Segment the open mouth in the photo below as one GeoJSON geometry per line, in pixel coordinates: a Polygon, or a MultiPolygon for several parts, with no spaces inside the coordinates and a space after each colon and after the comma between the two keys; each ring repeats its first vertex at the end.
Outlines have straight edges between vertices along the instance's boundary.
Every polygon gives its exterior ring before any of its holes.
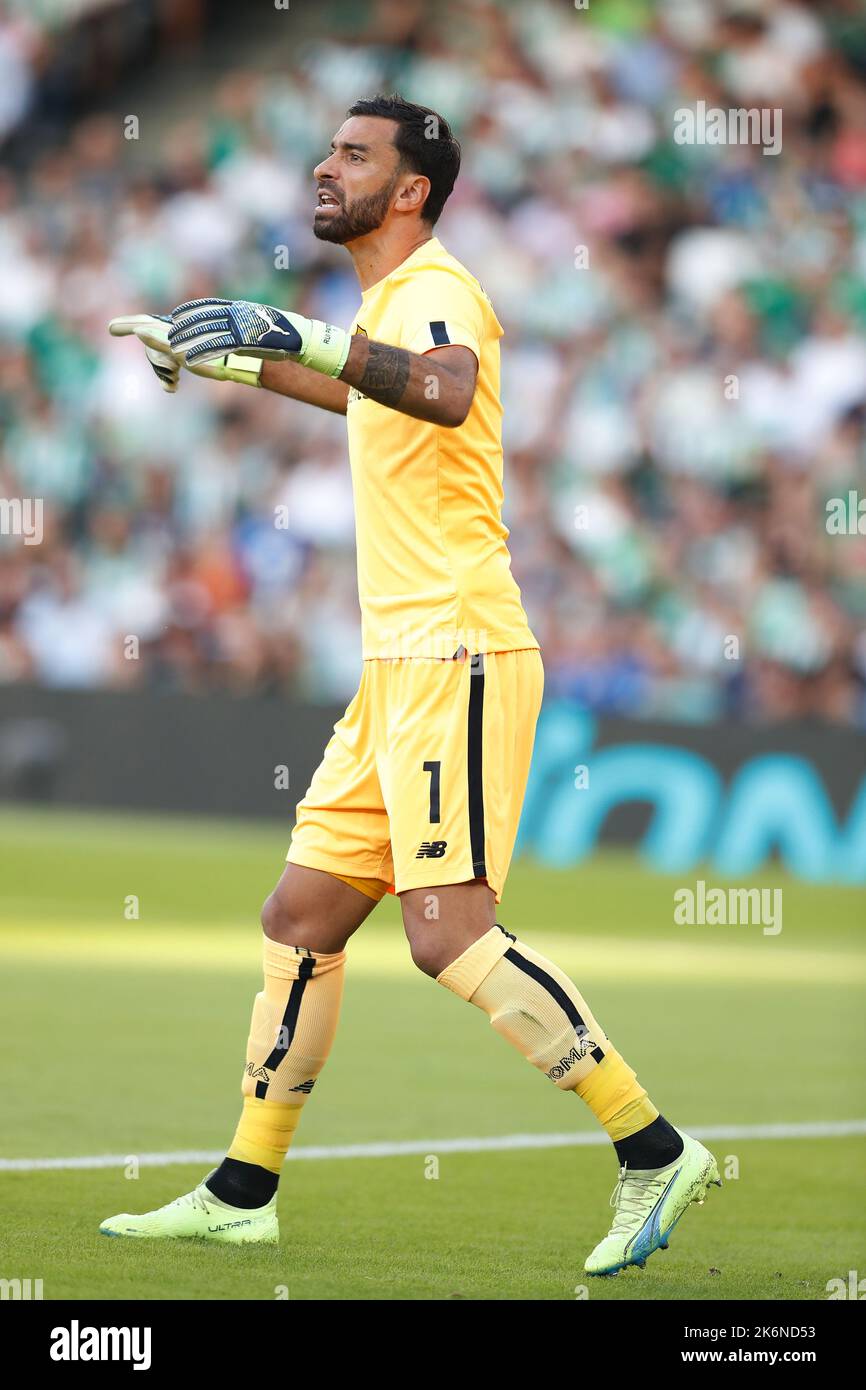
{"type": "Polygon", "coordinates": [[[326,190],[319,189],[317,204],[317,209],[335,207],[340,207],[340,202],[334,195],[326,190]]]}

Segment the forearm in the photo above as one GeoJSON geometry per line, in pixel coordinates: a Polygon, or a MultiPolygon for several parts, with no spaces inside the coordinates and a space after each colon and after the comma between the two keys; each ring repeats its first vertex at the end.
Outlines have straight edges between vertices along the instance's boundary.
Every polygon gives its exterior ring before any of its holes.
{"type": "Polygon", "coordinates": [[[260,386],[338,413],[346,412],[350,386],[367,398],[412,417],[453,429],[464,423],[472,404],[479,360],[471,347],[447,343],[420,354],[370,339],[363,333],[351,335],[340,327],[269,306],[241,300],[199,299],[178,306],[172,313],[167,343],[173,353],[184,356],[187,369],[220,379],[260,386]]]}
{"type": "Polygon", "coordinates": [[[429,355],[418,354],[356,334],[352,339],[348,356],[340,376],[342,382],[354,387],[368,398],[412,417],[447,427],[457,427],[465,418],[471,398],[471,388],[467,399],[467,385],[458,374],[440,362],[433,361],[429,355]]]}
{"type": "Polygon", "coordinates": [[[348,396],[348,385],[343,381],[325,376],[290,359],[279,361],[264,361],[260,381],[264,388],[285,396],[308,403],[339,414],[345,414],[348,396]]]}

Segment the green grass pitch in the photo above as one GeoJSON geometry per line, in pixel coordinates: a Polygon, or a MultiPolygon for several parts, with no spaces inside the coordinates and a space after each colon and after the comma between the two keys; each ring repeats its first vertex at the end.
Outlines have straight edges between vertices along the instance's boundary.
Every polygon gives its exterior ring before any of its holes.
{"type": "MultiPolygon", "coordinates": [[[[350,943],[344,1010],[334,1050],[303,1116],[297,1147],[427,1140],[439,1174],[430,1179],[428,1153],[289,1162],[280,1188],[281,1246],[264,1250],[106,1240],[96,1233],[100,1219],[119,1210],[145,1210],[187,1190],[203,1175],[202,1164],[144,1165],[134,1180],[120,1168],[0,1173],[0,1278],[42,1278],[45,1298],[222,1299],[576,1299],[643,1299],[825,1299],[827,1280],[866,1270],[864,1137],[712,1140],[728,1181],[702,1208],[690,1208],[665,1252],[614,1279],[585,1281],[582,1260],[607,1227],[617,1164],[607,1145],[437,1154],[437,1140],[599,1130],[579,1101],[556,1090],[497,1037],[482,1015],[413,970],[394,903],[389,898],[350,943]]],[[[280,872],[289,833],[281,826],[8,810],[0,812],[0,1002],[3,1020],[1,1157],[38,1158],[222,1149],[234,1129],[250,1004],[260,984],[259,906],[280,872]]],[[[682,1126],[743,1126],[861,1120],[865,1117],[863,891],[813,887],[770,872],[756,883],[783,887],[784,929],[775,938],[752,926],[678,927],[673,923],[673,889],[693,882],[650,875],[631,854],[605,852],[578,870],[553,872],[522,860],[514,866],[499,919],[573,974],[601,1022],[667,1116],[682,1126]]]]}

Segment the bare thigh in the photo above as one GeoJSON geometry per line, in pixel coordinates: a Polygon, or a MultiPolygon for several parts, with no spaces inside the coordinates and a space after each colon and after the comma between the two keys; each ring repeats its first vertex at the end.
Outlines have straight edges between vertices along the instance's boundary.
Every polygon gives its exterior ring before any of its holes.
{"type": "Polygon", "coordinates": [[[329,873],[290,863],[285,868],[275,888],[266,901],[262,910],[262,927],[269,938],[287,945],[302,946],[317,953],[332,954],[342,951],[351,935],[356,931],[377,905],[374,900],[329,873]]]}
{"type": "Polygon", "coordinates": [[[423,972],[436,977],[471,945],[495,925],[495,894],[481,879],[442,887],[410,889],[400,894],[404,925],[414,962],[423,972]]]}

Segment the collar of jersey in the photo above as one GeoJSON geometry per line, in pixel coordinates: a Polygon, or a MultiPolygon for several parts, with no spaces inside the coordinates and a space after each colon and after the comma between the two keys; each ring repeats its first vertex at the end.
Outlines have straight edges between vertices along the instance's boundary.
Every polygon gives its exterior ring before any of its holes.
{"type": "Polygon", "coordinates": [[[388,274],[362,292],[362,303],[366,301],[368,297],[377,291],[393,277],[401,272],[423,253],[428,254],[432,251],[439,253],[443,249],[437,237],[433,236],[418,247],[388,274]]]}

